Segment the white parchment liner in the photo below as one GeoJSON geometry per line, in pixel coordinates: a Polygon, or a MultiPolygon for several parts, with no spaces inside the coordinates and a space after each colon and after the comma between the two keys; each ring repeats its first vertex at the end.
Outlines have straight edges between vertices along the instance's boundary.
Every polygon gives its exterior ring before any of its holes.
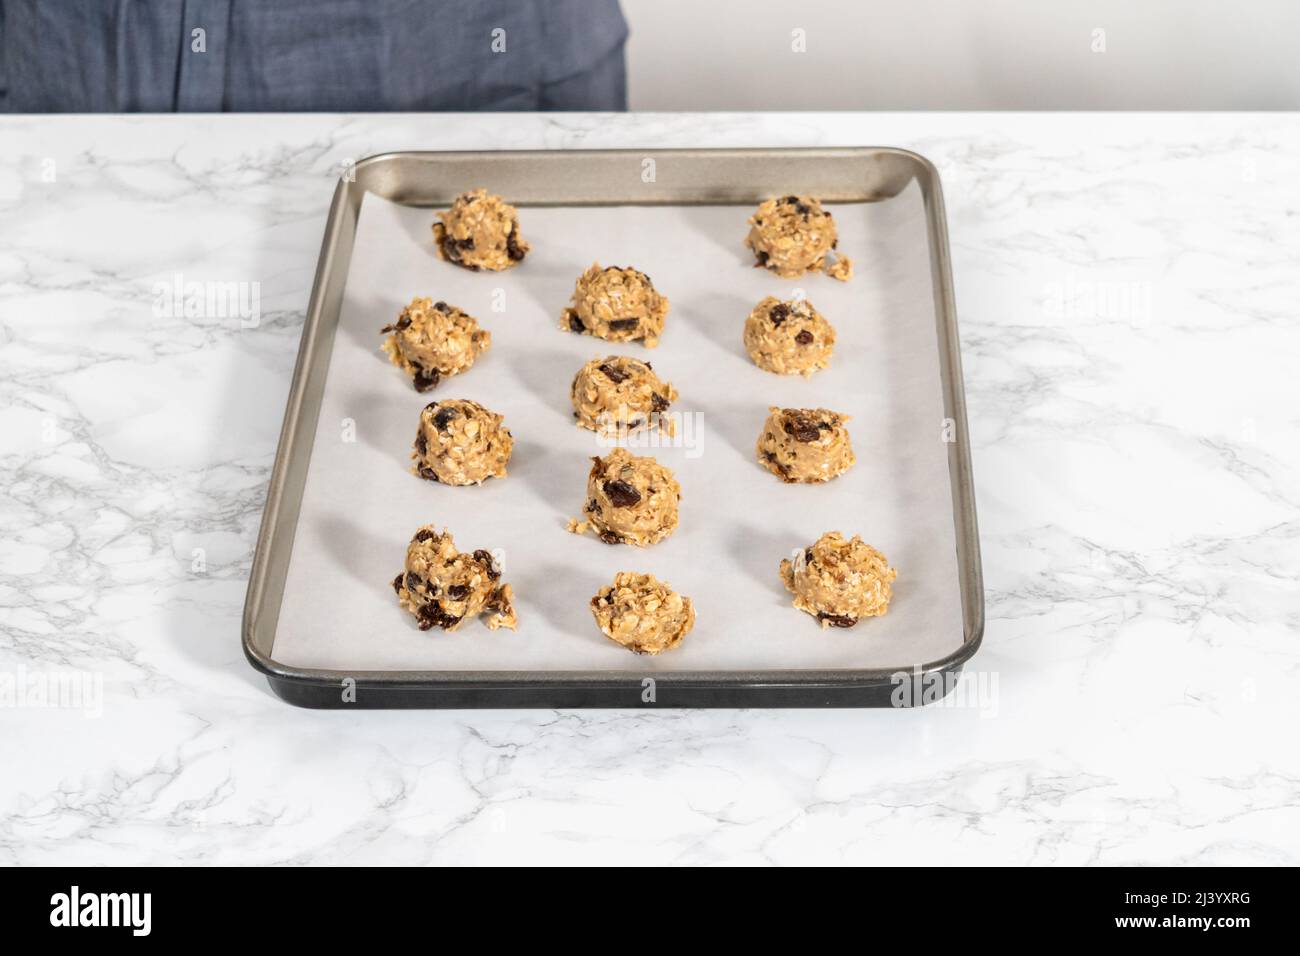
{"type": "Polygon", "coordinates": [[[533,251],[522,266],[503,274],[471,273],[438,261],[431,244],[433,212],[365,197],[272,652],[284,665],[349,670],[725,670],[904,667],[941,658],[961,646],[962,628],[931,275],[921,195],[914,186],[885,203],[834,205],[842,250],[855,260],[856,276],[846,284],[819,275],[785,281],[756,268],[742,242],[750,209],[739,207],[524,208],[520,220],[533,251]],[[565,532],[566,519],[580,514],[591,455],[604,453],[595,436],[574,426],[568,392],[574,373],[589,357],[622,353],[646,359],[680,391],[681,433],[691,447],[642,448],[674,469],[684,489],[679,530],[649,550],[611,545],[565,532]],[[424,522],[450,528],[460,549],[498,549],[517,598],[519,630],[490,632],[477,620],[452,633],[419,631],[391,590],[412,532],[424,522]],[[793,608],[776,572],[781,559],[832,528],[858,534],[885,552],[899,573],[890,612],[848,630],[827,629],[793,608]],[[517,442],[507,478],[463,489],[422,481],[407,471],[419,411],[430,399],[472,398],[503,414],[517,442]],[[421,396],[379,350],[382,327],[415,295],[428,295],[464,307],[493,333],[493,346],[470,371],[421,396]],[[654,351],[561,332],[557,326],[576,277],[593,261],[638,267],[672,300],[665,333],[654,351]],[[608,641],[593,625],[589,597],[623,569],[653,572],[696,602],[697,626],[681,647],[657,658],[639,657],[608,641]],[[822,486],[784,485],[754,462],[754,444],[769,405],[827,407],[846,413],[859,462],[848,474],[822,486]],[[789,298],[799,288],[836,328],[838,340],[832,366],[809,379],[776,376],[753,367],[742,347],[742,325],[752,306],[767,293],[789,298]]]}

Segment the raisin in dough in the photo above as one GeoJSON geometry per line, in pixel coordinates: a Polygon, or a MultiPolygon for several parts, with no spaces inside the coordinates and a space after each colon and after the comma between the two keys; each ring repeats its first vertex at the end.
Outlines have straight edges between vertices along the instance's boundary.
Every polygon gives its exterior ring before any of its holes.
{"type": "Polygon", "coordinates": [[[485,625],[493,630],[503,627],[515,629],[517,623],[511,586],[500,582],[500,574],[488,550],[475,550],[472,554],[457,552],[452,536],[445,530],[440,534],[431,526],[424,526],[416,532],[408,548],[404,570],[392,582],[401,606],[415,615],[420,629],[427,630],[435,626],[450,631],[455,630],[465,621],[483,613],[485,625]]]}
{"type": "Polygon", "coordinates": [[[578,426],[605,434],[628,432],[648,426],[659,427],[669,435],[675,434],[675,422],[664,414],[677,397],[677,392],[671,384],[661,380],[648,362],[618,356],[591,359],[580,369],[572,383],[570,394],[578,426]]]}
{"type": "Polygon", "coordinates": [[[760,369],[779,374],[800,374],[806,376],[829,365],[835,341],[835,332],[829,322],[807,301],[802,299],[785,302],[769,295],[758,303],[747,319],[744,328],[744,343],[749,356],[760,369]]]}
{"type": "Polygon", "coordinates": [[[639,654],[656,655],[679,645],[694,625],[695,613],[691,600],[680,595],[652,575],[620,571],[615,577],[612,585],[602,588],[591,600],[592,613],[601,631],[612,640],[639,654]]]}
{"type": "Polygon", "coordinates": [[[391,361],[412,376],[415,389],[420,392],[428,392],[444,377],[460,373],[471,367],[479,354],[490,348],[491,338],[489,331],[480,329],[476,320],[461,310],[442,301],[434,302],[429,298],[416,297],[403,311],[395,323],[385,326],[381,331],[392,334],[382,344],[391,361]]]}
{"type": "Polygon", "coordinates": [[[838,530],[823,535],[794,559],[783,560],[780,565],[780,574],[786,588],[794,594],[793,606],[816,617],[824,628],[832,626],[844,628],[853,627],[860,619],[886,614],[892,594],[892,584],[898,575],[882,553],[864,542],[858,535],[847,541],[838,530]]]}
{"type": "Polygon", "coordinates": [[[831,255],[838,243],[836,227],[831,213],[823,208],[819,200],[809,197],[788,196],[764,201],[749,219],[751,228],[745,241],[756,257],[756,265],[764,267],[784,278],[797,278],[807,272],[824,272],[844,282],[852,276],[852,262],[845,257],[831,255]]]}
{"type": "Polygon", "coordinates": [[[592,529],[604,542],[611,544],[625,543],[642,547],[651,545],[671,535],[678,524],[678,506],[681,495],[680,486],[670,470],[649,456],[635,456],[621,448],[615,448],[604,458],[594,458],[588,481],[584,520],[570,520],[568,530],[581,535],[592,529]]]}
{"type": "Polygon", "coordinates": [[[531,246],[521,238],[516,209],[497,196],[478,188],[457,197],[448,211],[438,213],[439,221],[432,225],[437,252],[442,259],[474,271],[482,270],[501,271],[511,267],[523,260],[531,246]]]}
{"type": "Polygon", "coordinates": [[[412,457],[415,461],[414,472],[422,478],[451,485],[479,484],[488,478],[506,476],[506,467],[512,452],[513,442],[511,434],[503,425],[503,417],[472,401],[459,398],[430,403],[422,410],[412,457]]]}
{"type": "Polygon", "coordinates": [[[562,314],[561,327],[577,333],[586,334],[614,342],[642,341],[646,347],[655,348],[662,333],[669,306],[668,299],[656,292],[649,276],[632,268],[602,267],[595,262],[576,282],[570,305],[562,314]]]}
{"type": "Polygon", "coordinates": [[[757,442],[758,461],[787,483],[812,483],[830,480],[848,470],[856,461],[845,424],[850,417],[824,409],[784,409],[773,407],[757,442]]]}

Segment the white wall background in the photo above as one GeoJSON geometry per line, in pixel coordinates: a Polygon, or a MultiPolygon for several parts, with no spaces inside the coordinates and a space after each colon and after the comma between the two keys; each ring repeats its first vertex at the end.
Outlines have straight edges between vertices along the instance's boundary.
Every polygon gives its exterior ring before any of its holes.
{"type": "Polygon", "coordinates": [[[630,107],[635,110],[946,109],[1292,109],[1300,107],[1300,0],[827,0],[621,0],[632,31],[628,50],[630,107]],[[792,30],[805,30],[806,53],[792,51],[792,30]],[[1105,52],[1093,52],[1096,29],[1104,30],[1105,52]]]}

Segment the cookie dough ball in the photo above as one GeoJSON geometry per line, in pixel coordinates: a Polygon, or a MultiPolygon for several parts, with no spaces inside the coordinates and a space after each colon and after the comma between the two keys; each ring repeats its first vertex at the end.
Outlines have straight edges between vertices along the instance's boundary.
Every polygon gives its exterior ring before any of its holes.
{"type": "Polygon", "coordinates": [[[460,373],[471,367],[479,354],[490,347],[491,337],[489,332],[480,328],[476,320],[460,309],[441,301],[417,297],[404,309],[396,322],[384,327],[381,331],[391,333],[382,346],[392,362],[411,375],[415,389],[420,392],[428,392],[444,377],[460,373]]]}
{"type": "Polygon", "coordinates": [[[569,522],[569,530],[580,535],[592,529],[605,543],[647,546],[669,537],[678,525],[678,507],[681,495],[680,487],[671,470],[648,456],[635,456],[621,448],[616,448],[603,458],[594,458],[587,485],[587,499],[584,509],[584,519],[569,522]]]}
{"type": "Polygon", "coordinates": [[[445,530],[439,534],[432,526],[423,526],[416,532],[408,548],[404,570],[391,582],[401,605],[416,616],[419,628],[425,631],[435,626],[453,632],[466,620],[483,615],[485,624],[493,630],[503,627],[515,629],[517,623],[511,586],[500,582],[501,575],[488,550],[475,550],[472,554],[458,552],[451,535],[445,530]]]}
{"type": "Polygon", "coordinates": [[[829,322],[806,300],[782,301],[769,295],[758,303],[747,319],[744,328],[744,343],[749,356],[759,368],[779,374],[800,374],[806,376],[829,365],[835,341],[835,332],[829,322]]]}
{"type": "Polygon", "coordinates": [[[847,258],[831,255],[838,242],[836,227],[832,216],[816,198],[793,195],[764,201],[749,219],[751,228],[745,242],[756,256],[756,265],[764,267],[784,278],[796,278],[808,272],[825,271],[834,278],[846,280],[852,276],[852,264],[847,258]]]}
{"type": "Polygon", "coordinates": [[[860,619],[886,614],[892,594],[892,584],[898,575],[882,553],[864,542],[858,535],[847,541],[838,530],[823,535],[794,559],[783,560],[780,565],[780,574],[786,588],[794,594],[793,606],[816,617],[824,627],[852,628],[860,619]]]}
{"type": "Polygon", "coordinates": [[[438,213],[439,221],[432,225],[437,252],[442,259],[474,271],[482,270],[501,271],[521,262],[531,248],[520,235],[516,209],[497,196],[479,188],[457,196],[449,211],[438,213]]]}
{"type": "Polygon", "coordinates": [[[602,588],[591,600],[592,613],[601,631],[612,640],[639,654],[656,655],[677,646],[694,626],[695,614],[691,600],[680,595],[652,575],[620,571],[615,577],[612,585],[602,588]]]}
{"type": "Polygon", "coordinates": [[[632,268],[602,267],[595,262],[577,281],[570,305],[562,314],[561,327],[577,333],[590,335],[613,342],[643,341],[646,347],[655,348],[662,333],[669,306],[668,299],[656,292],[649,276],[632,268]]]}
{"type": "Polygon", "coordinates": [[[856,461],[845,424],[850,417],[824,409],[785,409],[773,407],[756,444],[759,463],[787,483],[811,483],[828,481],[848,470],[856,461]]]}
{"type": "Polygon", "coordinates": [[[649,426],[659,427],[669,435],[675,434],[675,422],[664,414],[677,397],[677,392],[671,384],[661,380],[648,362],[620,356],[591,359],[579,370],[571,386],[571,398],[577,423],[581,427],[606,434],[632,431],[649,426]]]}
{"type": "Polygon", "coordinates": [[[473,401],[459,399],[431,403],[422,410],[412,457],[415,461],[414,472],[422,478],[451,485],[479,484],[488,478],[506,476],[506,467],[512,452],[513,442],[511,434],[503,425],[503,418],[473,401]]]}

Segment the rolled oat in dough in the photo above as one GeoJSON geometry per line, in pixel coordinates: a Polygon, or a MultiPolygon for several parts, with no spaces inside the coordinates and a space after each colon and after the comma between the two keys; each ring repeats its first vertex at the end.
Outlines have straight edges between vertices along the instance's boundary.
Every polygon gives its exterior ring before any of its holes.
{"type": "Polygon", "coordinates": [[[632,268],[606,267],[594,263],[576,282],[570,305],[561,316],[561,328],[615,342],[641,341],[649,349],[657,346],[669,307],[668,299],[656,291],[648,275],[632,268]]]}
{"type": "Polygon", "coordinates": [[[823,408],[801,409],[771,407],[769,416],[758,439],[756,451],[759,463],[787,483],[811,483],[828,481],[847,471],[856,461],[845,424],[851,418],[823,408]]]}
{"type": "Polygon", "coordinates": [[[500,581],[501,576],[491,554],[485,550],[463,553],[457,551],[452,536],[445,529],[440,533],[427,524],[416,531],[408,547],[404,570],[391,582],[400,604],[414,615],[421,631],[436,627],[450,631],[458,629],[463,622],[482,614],[487,627],[494,630],[503,627],[515,629],[517,622],[511,586],[500,581]]]}
{"type": "Polygon", "coordinates": [[[506,469],[513,447],[512,435],[504,426],[502,417],[471,400],[449,399],[431,403],[422,410],[412,456],[415,462],[413,472],[427,480],[460,486],[480,483],[489,478],[506,476],[506,469]]]}
{"type": "Polygon", "coordinates": [[[439,220],[432,225],[435,245],[440,258],[473,271],[481,270],[500,271],[512,267],[524,259],[531,247],[520,236],[517,210],[499,197],[480,188],[462,194],[455,199],[450,209],[438,214],[439,220]]]}
{"type": "Polygon", "coordinates": [[[648,362],[622,356],[609,356],[588,361],[574,378],[571,388],[571,397],[578,426],[605,434],[625,433],[648,427],[658,427],[669,435],[675,434],[675,422],[665,414],[678,394],[670,383],[662,381],[648,362]]]}
{"type": "Polygon", "coordinates": [[[846,257],[833,255],[838,243],[836,227],[832,216],[816,198],[791,195],[763,201],[749,220],[750,230],[745,241],[756,257],[756,265],[766,268],[783,278],[796,278],[808,272],[824,271],[834,278],[844,281],[852,277],[852,264],[846,257]]]}
{"type": "Polygon", "coordinates": [[[568,530],[581,535],[591,530],[607,543],[649,546],[671,535],[678,525],[678,506],[681,495],[680,486],[670,469],[648,456],[635,456],[621,448],[616,448],[603,458],[593,458],[593,466],[589,475],[583,520],[570,520],[568,530]]]}
{"type": "Polygon", "coordinates": [[[757,304],[745,322],[744,343],[749,356],[759,368],[779,374],[798,374],[808,376],[830,364],[836,334],[829,322],[805,299],[782,301],[770,295],[757,304]]]}
{"type": "Polygon", "coordinates": [[[652,575],[620,571],[615,577],[612,585],[602,588],[591,600],[592,613],[600,630],[610,639],[639,654],[656,655],[679,645],[694,625],[695,613],[691,600],[678,594],[652,575]]]}
{"type": "Polygon", "coordinates": [[[420,392],[430,391],[442,378],[468,370],[479,355],[490,347],[491,337],[489,332],[480,328],[474,318],[455,306],[426,297],[417,297],[404,309],[395,323],[383,327],[382,332],[390,334],[381,346],[392,362],[411,375],[415,389],[420,392]]]}
{"type": "Polygon", "coordinates": [[[784,559],[780,565],[780,574],[786,588],[794,594],[793,605],[817,618],[823,627],[852,628],[860,619],[886,614],[892,595],[892,585],[898,575],[882,553],[864,542],[856,535],[847,541],[838,530],[824,534],[812,545],[801,552],[793,559],[784,559]]]}

